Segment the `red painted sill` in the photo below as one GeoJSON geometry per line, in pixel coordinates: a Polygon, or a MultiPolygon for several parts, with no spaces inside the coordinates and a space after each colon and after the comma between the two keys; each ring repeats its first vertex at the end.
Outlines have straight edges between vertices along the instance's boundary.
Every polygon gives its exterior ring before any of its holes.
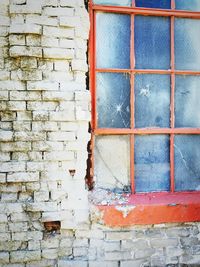
{"type": "Polygon", "coordinates": [[[123,204],[121,201],[110,204],[105,204],[99,203],[95,206],[101,211],[102,219],[105,224],[109,226],[115,227],[137,225],[155,224],[166,223],[187,222],[191,222],[200,221],[200,192],[183,192],[179,193],[154,193],[131,195],[125,196],[125,200],[123,204]]]}

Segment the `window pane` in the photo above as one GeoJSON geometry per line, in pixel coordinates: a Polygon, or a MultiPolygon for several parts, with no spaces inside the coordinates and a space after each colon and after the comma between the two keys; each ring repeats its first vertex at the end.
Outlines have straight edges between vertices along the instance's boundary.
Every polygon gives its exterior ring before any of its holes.
{"type": "Polygon", "coordinates": [[[198,76],[183,76],[179,75],[181,76],[176,76],[175,99],[175,127],[200,127],[200,77],[198,76]]]}
{"type": "Polygon", "coordinates": [[[200,11],[200,1],[198,0],[175,0],[176,2],[175,1],[176,7],[176,9],[184,10],[199,11],[200,11]]]}
{"type": "Polygon", "coordinates": [[[179,19],[175,19],[175,65],[176,69],[185,70],[200,70],[200,20],[177,18],[179,19]]]}
{"type": "Polygon", "coordinates": [[[198,135],[178,135],[176,136],[175,137],[175,145],[174,143],[175,149],[175,187],[176,191],[200,190],[200,163],[199,165],[200,159],[200,136],[198,135]]]}
{"type": "Polygon", "coordinates": [[[136,7],[141,7],[154,8],[169,9],[171,8],[171,1],[169,0],[136,0],[135,3],[136,3],[136,7]]]}
{"type": "Polygon", "coordinates": [[[96,18],[96,22],[97,32],[96,36],[97,46],[96,52],[97,56],[97,68],[130,68],[130,16],[128,15],[101,13],[97,13],[96,18]]]}
{"type": "Polygon", "coordinates": [[[126,191],[130,191],[130,147],[129,136],[96,136],[95,139],[95,171],[94,169],[95,174],[96,186],[109,189],[118,189],[126,191]]]}
{"type": "Polygon", "coordinates": [[[138,69],[142,68],[147,69],[170,69],[170,19],[168,18],[161,17],[139,16],[135,16],[135,48],[136,68],[138,69]]]}
{"type": "Polygon", "coordinates": [[[136,127],[169,127],[170,123],[170,78],[168,75],[146,74],[135,75],[135,123],[136,127]]]}
{"type": "Polygon", "coordinates": [[[110,73],[97,73],[97,102],[98,122],[98,126],[104,128],[130,128],[130,78],[128,74],[110,73]]]}
{"type": "Polygon", "coordinates": [[[169,152],[169,136],[165,135],[149,135],[147,136],[135,136],[135,178],[136,192],[142,192],[169,191],[170,184],[170,180],[169,159],[170,159],[169,152]]]}
{"type": "Polygon", "coordinates": [[[107,5],[122,6],[131,6],[131,4],[132,0],[93,0],[93,3],[96,4],[107,5]]]}

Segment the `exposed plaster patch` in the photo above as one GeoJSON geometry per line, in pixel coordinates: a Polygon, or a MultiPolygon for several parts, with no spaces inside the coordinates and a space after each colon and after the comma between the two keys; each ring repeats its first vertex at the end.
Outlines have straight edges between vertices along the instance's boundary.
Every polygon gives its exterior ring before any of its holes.
{"type": "Polygon", "coordinates": [[[116,206],[115,209],[121,212],[122,212],[123,218],[126,218],[131,211],[135,209],[136,206],[124,205],[126,206],[116,206]]]}

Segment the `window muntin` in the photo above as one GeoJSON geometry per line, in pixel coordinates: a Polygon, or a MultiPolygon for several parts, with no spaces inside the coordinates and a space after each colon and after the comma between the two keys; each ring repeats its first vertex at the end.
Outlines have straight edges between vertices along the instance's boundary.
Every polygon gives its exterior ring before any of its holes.
{"type": "MultiPolygon", "coordinates": [[[[106,47],[106,63],[102,68],[98,64],[98,57],[103,51],[103,38],[99,44],[98,37],[94,39],[94,51],[96,54],[94,62],[93,127],[94,139],[96,140],[100,137],[108,137],[114,134],[116,139],[125,135],[129,139],[130,149],[130,179],[125,179],[123,186],[113,185],[108,188],[118,189],[124,191],[131,185],[131,193],[154,192],[166,192],[171,193],[178,192],[199,190],[198,184],[200,184],[198,177],[186,177],[187,181],[183,181],[180,170],[177,149],[177,143],[181,144],[181,136],[185,137],[188,142],[194,145],[197,139],[189,137],[198,137],[200,133],[200,128],[177,126],[178,122],[183,115],[178,107],[179,99],[176,91],[178,87],[175,82],[182,78],[188,79],[187,83],[190,83],[190,77],[200,77],[200,64],[198,64],[198,52],[199,40],[195,41],[195,45],[190,48],[192,52],[187,52],[180,40],[185,40],[190,46],[194,41],[195,34],[187,35],[183,29],[194,23],[199,24],[200,15],[197,13],[178,12],[176,17],[174,1],[171,2],[172,12],[158,11],[150,6],[151,12],[145,7],[145,11],[140,12],[140,8],[135,6],[134,0],[132,8],[126,9],[114,9],[110,13],[110,7],[101,9],[101,7],[95,7],[95,28],[96,36],[98,36],[98,27],[101,28],[101,24],[105,24],[97,18],[106,16],[108,21],[109,15],[116,15],[116,20],[124,16],[129,17],[124,24],[126,29],[125,32],[130,32],[130,40],[125,42],[121,41],[121,49],[115,42],[117,39],[111,42],[110,48],[106,47]],[[125,127],[120,119],[115,120],[119,122],[112,125],[113,117],[113,112],[109,110],[105,113],[103,105],[100,110],[98,106],[101,101],[101,95],[99,87],[99,75],[104,76],[114,74],[125,78],[130,87],[126,92],[129,92],[129,107],[130,125],[125,127]],[[137,87],[144,80],[147,85],[150,84],[153,74],[155,78],[151,89],[153,96],[149,93],[148,86],[141,88],[137,87]],[[119,58],[124,55],[124,50],[127,50],[123,43],[127,44],[128,58],[123,58],[122,62],[130,62],[130,69],[125,63],[122,67],[119,58]],[[184,66],[190,59],[191,54],[195,54],[196,63],[188,69],[184,66]],[[178,50],[182,45],[185,50],[185,61],[181,65],[179,53],[184,53],[178,50]],[[147,96],[151,95],[152,99],[150,99],[146,102],[140,99],[140,91],[147,96]],[[104,118],[103,111],[107,120],[106,124],[99,124],[99,118],[104,118]],[[149,38],[139,33],[141,26],[149,36],[149,38]],[[159,90],[159,85],[155,84],[156,79],[163,79],[162,85],[159,90]],[[143,116],[141,116],[142,109],[141,105],[144,105],[146,110],[143,116]],[[139,155],[150,155],[148,160],[139,155]],[[109,66],[110,62],[116,63],[115,67],[109,66]],[[162,39],[158,33],[162,27],[162,39]],[[154,109],[156,101],[158,105],[158,110],[154,109]],[[141,45],[143,53],[139,53],[141,45]],[[146,168],[141,169],[142,163],[146,168]],[[126,26],[130,24],[130,31],[126,26]],[[159,150],[166,154],[159,154],[159,150]],[[180,33],[178,32],[177,28],[181,28],[180,33]],[[160,98],[156,92],[159,91],[160,98]],[[181,26],[181,21],[185,22],[181,26]],[[190,185],[190,179],[193,179],[190,185]],[[159,42],[163,43],[162,47],[159,42]],[[139,61],[142,56],[143,60],[139,61]],[[143,15],[151,15],[147,17],[143,15]],[[161,104],[163,101],[163,109],[161,104]],[[117,51],[123,51],[119,53],[117,51]]],[[[110,80],[109,90],[104,88],[104,93],[113,91],[113,98],[121,99],[115,95],[117,91],[122,92],[124,88],[116,79],[113,86],[110,80]]],[[[104,187],[101,176],[95,168],[95,174],[98,178],[99,184],[104,187]]],[[[192,150],[187,151],[183,144],[183,149],[187,156],[187,161],[191,156],[192,150]]],[[[112,93],[107,101],[106,93],[103,95],[105,102],[112,104],[112,93]]],[[[186,158],[182,158],[183,165],[186,158]]],[[[97,0],[94,4],[100,4],[97,0]]],[[[152,1],[140,1],[144,3],[152,1]]],[[[199,107],[197,107],[196,113],[198,113],[199,107]]],[[[187,120],[182,117],[182,121],[187,120]]],[[[194,94],[198,95],[197,90],[194,94]]],[[[106,29],[108,35],[109,29],[106,29]]],[[[192,103],[193,99],[188,101],[192,103]]],[[[196,120],[194,119],[193,126],[196,120]]]]}

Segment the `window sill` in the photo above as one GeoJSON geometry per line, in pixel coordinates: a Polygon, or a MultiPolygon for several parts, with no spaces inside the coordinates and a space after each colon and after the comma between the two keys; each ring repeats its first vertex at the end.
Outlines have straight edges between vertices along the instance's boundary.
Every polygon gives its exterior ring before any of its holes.
{"type": "Polygon", "coordinates": [[[119,194],[113,199],[113,193],[106,191],[102,197],[102,201],[95,201],[95,195],[98,190],[94,190],[90,196],[90,200],[96,207],[100,211],[101,215],[101,219],[105,225],[115,227],[119,227],[135,225],[142,225],[153,224],[168,223],[189,222],[193,222],[200,221],[200,192],[189,192],[167,193],[154,193],[131,195],[122,195],[119,198],[119,194]],[[109,202],[106,197],[106,193],[109,200],[109,202]]]}

